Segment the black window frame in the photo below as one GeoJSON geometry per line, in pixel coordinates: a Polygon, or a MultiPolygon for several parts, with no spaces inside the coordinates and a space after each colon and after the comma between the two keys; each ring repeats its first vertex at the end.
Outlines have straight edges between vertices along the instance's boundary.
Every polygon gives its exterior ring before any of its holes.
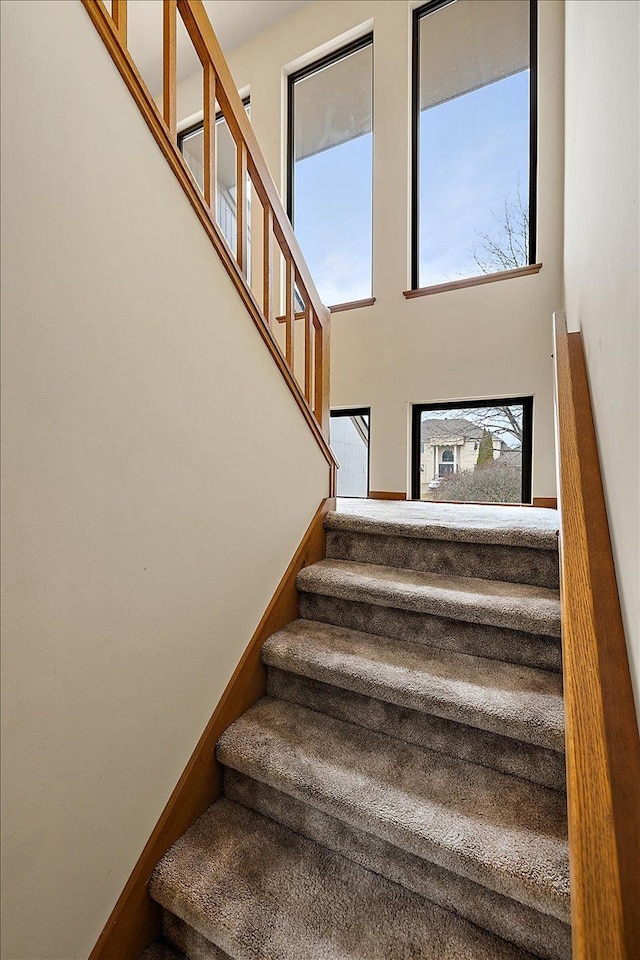
{"type": "MultiPolygon", "coordinates": [[[[294,224],[295,162],[294,128],[295,124],[295,104],[294,87],[297,82],[308,77],[321,70],[368,46],[372,46],[372,105],[375,78],[374,69],[374,32],[370,31],[313,62],[305,67],[291,73],[287,78],[286,168],[286,211],[293,227],[294,224]]],[[[372,195],[371,199],[372,211],[371,261],[371,289],[370,296],[373,296],[373,200],[374,184],[372,184],[372,195]]]]}
{"type": "MultiPolygon", "coordinates": [[[[412,19],[411,160],[411,193],[410,254],[411,290],[419,290],[419,203],[420,199],[419,174],[420,62],[420,22],[425,17],[457,1],[455,0],[430,0],[413,11],[412,19]]],[[[538,0],[529,0],[530,85],[529,96],[529,238],[528,265],[536,264],[537,220],[537,167],[538,145],[538,0]]]]}
{"type": "Polygon", "coordinates": [[[521,405],[523,409],[523,432],[522,453],[521,504],[532,504],[532,466],[533,444],[533,414],[534,396],[498,398],[490,400],[478,399],[455,401],[432,402],[412,405],[411,446],[411,499],[421,502],[420,498],[421,432],[422,412],[438,410],[458,410],[476,407],[482,409],[494,406],[521,405]]]}
{"type": "Polygon", "coordinates": [[[367,450],[367,492],[365,497],[353,497],[353,499],[368,499],[370,495],[371,437],[371,407],[358,407],[356,408],[348,408],[334,409],[330,410],[330,418],[364,416],[368,416],[369,436],[369,440],[367,450]]]}
{"type": "MultiPolygon", "coordinates": [[[[183,146],[184,140],[197,133],[204,130],[204,118],[178,132],[177,137],[177,148],[183,156],[183,146]]],[[[223,113],[220,109],[215,115],[215,124],[225,119],[223,113]]],[[[250,105],[250,94],[242,98],[242,103],[245,108],[250,105]]]]}

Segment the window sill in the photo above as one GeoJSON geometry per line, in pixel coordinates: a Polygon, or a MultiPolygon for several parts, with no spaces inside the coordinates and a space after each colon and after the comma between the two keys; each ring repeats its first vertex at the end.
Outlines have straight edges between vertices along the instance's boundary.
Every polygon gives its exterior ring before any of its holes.
{"type": "Polygon", "coordinates": [[[375,301],[375,297],[371,297],[369,298],[341,303],[329,306],[328,309],[332,314],[349,310],[357,309],[374,305],[375,301]]]}
{"type": "Polygon", "coordinates": [[[542,267],[542,262],[491,274],[486,274],[465,279],[404,291],[403,295],[406,299],[410,299],[460,289],[538,273],[542,267]]]}
{"type": "MultiPolygon", "coordinates": [[[[332,305],[327,308],[331,314],[351,310],[372,306],[375,302],[375,297],[369,298],[332,305]]],[[[297,320],[304,318],[305,314],[302,312],[296,312],[294,319],[297,320]]],[[[286,322],[286,316],[277,316],[276,321],[280,323],[286,322]]]]}

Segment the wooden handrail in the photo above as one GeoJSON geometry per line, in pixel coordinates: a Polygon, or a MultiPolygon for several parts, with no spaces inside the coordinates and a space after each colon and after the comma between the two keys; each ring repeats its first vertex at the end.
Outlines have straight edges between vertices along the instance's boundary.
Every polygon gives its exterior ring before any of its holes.
{"type": "MultiPolygon", "coordinates": [[[[102,0],[81,0],[149,126],[200,219],[313,432],[330,468],[330,495],[334,495],[336,462],[329,446],[329,311],[322,303],[224,57],[201,0],[163,0],[163,73],[162,112],[158,108],[127,48],[127,0],[112,0],[112,16],[102,0]],[[200,189],[177,146],[177,124],[176,17],[178,12],[203,67],[203,115],[204,189],[200,189]],[[236,147],[237,241],[232,251],[216,220],[216,110],[223,116],[236,147]],[[262,268],[258,292],[252,289],[249,273],[249,186],[255,192],[263,211],[262,268]],[[280,277],[288,321],[283,351],[271,323],[275,309],[273,239],[282,253],[286,276],[280,277]],[[309,336],[305,326],[303,384],[298,381],[294,365],[295,321],[301,319],[307,325],[309,316],[316,336],[309,336]],[[300,318],[293,312],[294,297],[305,306],[300,318]]],[[[260,253],[253,250],[252,259],[260,253]]]]}
{"type": "Polygon", "coordinates": [[[570,855],[573,953],[575,960],[631,960],[638,957],[640,937],[640,744],[605,504],[581,333],[568,333],[564,315],[555,314],[556,425],[559,453],[559,476],[562,632],[566,727],[566,752],[570,855]]]}

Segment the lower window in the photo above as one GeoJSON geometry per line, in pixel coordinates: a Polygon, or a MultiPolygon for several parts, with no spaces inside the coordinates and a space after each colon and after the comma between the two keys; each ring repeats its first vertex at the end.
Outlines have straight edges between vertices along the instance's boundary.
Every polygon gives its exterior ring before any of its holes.
{"type": "Polygon", "coordinates": [[[412,437],[412,497],[419,500],[432,501],[531,503],[532,427],[533,397],[525,397],[491,401],[460,402],[414,405],[412,437]]]}
{"type": "Polygon", "coordinates": [[[337,495],[343,497],[369,497],[369,454],[370,408],[358,408],[347,410],[332,411],[330,421],[330,445],[339,465],[337,473],[337,495]]]}

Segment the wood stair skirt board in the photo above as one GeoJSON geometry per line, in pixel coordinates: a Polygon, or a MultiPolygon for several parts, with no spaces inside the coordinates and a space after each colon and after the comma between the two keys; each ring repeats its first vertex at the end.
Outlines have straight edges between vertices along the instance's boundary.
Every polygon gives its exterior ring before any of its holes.
{"type": "Polygon", "coordinates": [[[335,507],[335,499],[327,498],[319,506],[292,560],[284,574],[262,619],[244,653],[167,804],[90,956],[90,960],[135,960],[161,933],[161,910],[148,893],[149,879],[159,860],[179,836],[222,794],[222,783],[220,767],[215,758],[216,745],[225,729],[266,693],[266,670],[261,660],[262,645],[269,636],[299,616],[299,597],[296,587],[296,578],[302,568],[324,558],[326,538],[323,524],[327,512],[335,507]]]}
{"type": "Polygon", "coordinates": [[[369,499],[401,501],[404,501],[408,498],[404,492],[388,491],[375,491],[371,490],[369,493],[369,499]]]}
{"type": "Polygon", "coordinates": [[[640,949],[640,744],[606,511],[581,333],[568,333],[564,314],[555,315],[556,424],[559,441],[559,491],[562,523],[560,540],[565,692],[567,775],[569,814],[573,947],[575,960],[601,960],[605,958],[634,959],[640,949]]]}

